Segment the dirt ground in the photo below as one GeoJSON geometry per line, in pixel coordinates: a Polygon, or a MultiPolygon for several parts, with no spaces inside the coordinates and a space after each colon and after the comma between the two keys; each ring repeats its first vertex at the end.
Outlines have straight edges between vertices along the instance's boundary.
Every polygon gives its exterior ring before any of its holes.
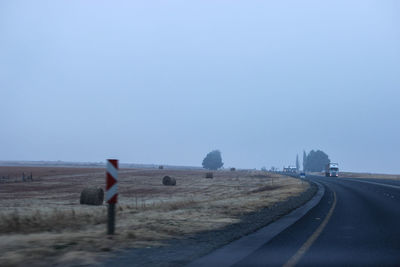
{"type": "Polygon", "coordinates": [[[299,180],[271,173],[252,171],[216,171],[213,179],[205,179],[206,171],[131,169],[123,169],[119,171],[119,201],[117,208],[116,236],[106,236],[106,225],[107,205],[93,206],[79,204],[80,193],[86,187],[105,187],[105,170],[101,168],[25,167],[0,167],[0,178],[4,178],[0,184],[0,261],[0,265],[13,266],[38,265],[61,265],[92,264],[105,259],[110,252],[129,247],[149,247],[159,245],[170,238],[183,238],[189,234],[220,228],[240,220],[241,215],[258,210],[308,190],[309,185],[299,180]],[[162,186],[162,178],[165,174],[176,178],[177,186],[162,186]],[[33,181],[22,182],[22,173],[28,174],[32,173],[33,181]]]}

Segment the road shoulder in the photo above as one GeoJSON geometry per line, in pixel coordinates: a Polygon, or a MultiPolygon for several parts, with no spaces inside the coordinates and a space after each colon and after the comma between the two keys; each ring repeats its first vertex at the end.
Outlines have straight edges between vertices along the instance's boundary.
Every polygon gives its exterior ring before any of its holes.
{"type": "Polygon", "coordinates": [[[297,221],[301,218],[310,210],[318,204],[325,192],[324,186],[318,183],[317,182],[318,189],[315,195],[307,202],[303,205],[292,211],[278,220],[273,222],[257,231],[231,243],[213,252],[208,255],[196,260],[187,266],[189,267],[206,266],[212,266],[216,265],[223,266],[231,266],[252,253],[297,221]]]}
{"type": "Polygon", "coordinates": [[[276,220],[290,216],[301,215],[297,208],[306,204],[307,205],[310,199],[314,199],[315,194],[320,191],[315,183],[311,183],[309,189],[298,196],[292,197],[287,200],[256,212],[251,213],[244,215],[239,223],[233,224],[217,230],[203,232],[180,239],[170,240],[165,246],[127,250],[119,253],[113,258],[103,264],[105,266],[183,266],[202,256],[206,255],[219,248],[236,240],[239,240],[247,235],[251,234],[263,227],[274,222],[281,222],[276,220]]]}

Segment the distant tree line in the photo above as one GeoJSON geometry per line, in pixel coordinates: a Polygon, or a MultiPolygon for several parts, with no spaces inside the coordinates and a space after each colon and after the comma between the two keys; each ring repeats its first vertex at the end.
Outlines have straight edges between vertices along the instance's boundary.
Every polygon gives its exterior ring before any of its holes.
{"type": "MultiPolygon", "coordinates": [[[[326,165],[330,163],[329,156],[324,152],[320,150],[311,150],[308,154],[303,150],[303,170],[309,172],[320,172],[324,170],[326,165]]],[[[203,160],[202,164],[203,168],[211,170],[216,170],[221,168],[224,164],[222,161],[221,151],[217,150],[213,150],[207,154],[203,160]]],[[[298,154],[296,157],[296,169],[299,170],[300,168],[300,164],[298,154]]],[[[261,169],[266,170],[266,167],[261,169]]]]}
{"type": "Polygon", "coordinates": [[[303,170],[309,172],[320,172],[324,170],[326,165],[330,163],[330,160],[328,155],[324,152],[320,150],[312,150],[307,154],[304,150],[303,155],[303,170]]]}

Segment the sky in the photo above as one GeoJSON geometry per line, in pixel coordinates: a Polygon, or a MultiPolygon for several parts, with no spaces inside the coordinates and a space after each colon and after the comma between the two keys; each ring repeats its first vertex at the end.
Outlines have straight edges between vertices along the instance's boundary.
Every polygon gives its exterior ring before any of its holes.
{"type": "Polygon", "coordinates": [[[212,0],[190,1],[77,1],[32,1],[2,0],[0,6],[0,160],[51,160],[96,162],[115,157],[126,163],[162,164],[200,166],[205,155],[212,150],[220,149],[225,167],[248,168],[295,165],[296,153],[301,159],[303,151],[321,149],[344,170],[365,172],[400,173],[400,1],[369,1],[228,1],[212,0]]]}

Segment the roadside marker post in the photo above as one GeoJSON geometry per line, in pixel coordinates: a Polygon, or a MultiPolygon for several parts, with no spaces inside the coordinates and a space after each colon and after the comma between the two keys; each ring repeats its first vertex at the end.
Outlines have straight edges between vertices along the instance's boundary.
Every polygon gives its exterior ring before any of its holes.
{"type": "Polygon", "coordinates": [[[106,180],[106,200],[108,204],[108,217],[107,232],[109,235],[113,235],[115,230],[115,206],[117,202],[118,198],[118,160],[114,159],[108,159],[107,161],[106,180]]]}

